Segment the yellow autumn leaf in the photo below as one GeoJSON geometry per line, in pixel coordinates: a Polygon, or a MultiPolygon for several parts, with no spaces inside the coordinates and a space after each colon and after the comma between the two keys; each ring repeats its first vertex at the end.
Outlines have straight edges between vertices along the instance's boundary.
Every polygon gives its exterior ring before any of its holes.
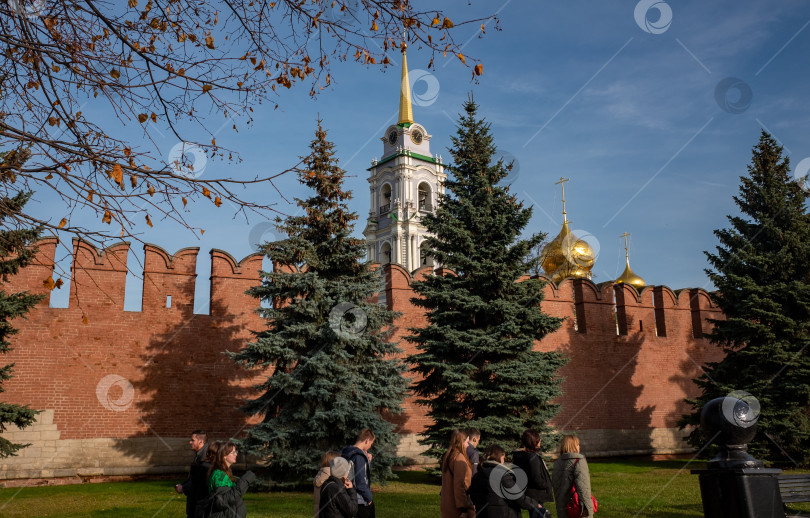
{"type": "Polygon", "coordinates": [[[112,223],[111,222],[111,213],[107,210],[105,210],[105,213],[102,219],[102,222],[108,224],[112,223]]]}
{"type": "Polygon", "coordinates": [[[216,196],[214,202],[214,203],[216,207],[220,207],[222,205],[222,201],[221,201],[220,197],[216,196]]]}
{"type": "Polygon", "coordinates": [[[466,62],[465,58],[462,53],[458,53],[457,55],[458,57],[462,62],[462,63],[466,64],[466,62]]]}
{"type": "Polygon", "coordinates": [[[146,121],[148,118],[149,117],[145,114],[139,114],[138,117],[139,122],[142,123],[146,122],[146,121]]]}
{"type": "Polygon", "coordinates": [[[48,180],[53,178],[53,174],[51,173],[49,173],[45,178],[45,180],[48,180]]]}
{"type": "Polygon", "coordinates": [[[137,185],[137,178],[134,174],[130,176],[131,185],[134,189],[137,185]]]}
{"type": "Polygon", "coordinates": [[[156,114],[153,112],[151,115],[151,120],[154,122],[156,122],[157,118],[156,114]]]}
{"type": "Polygon", "coordinates": [[[58,228],[61,229],[65,227],[67,223],[67,219],[66,218],[62,218],[62,219],[58,225],[58,228]]]}
{"type": "Polygon", "coordinates": [[[434,26],[440,24],[441,22],[438,17],[434,17],[434,18],[431,23],[431,26],[434,26]]]}
{"type": "Polygon", "coordinates": [[[211,90],[212,89],[212,85],[208,84],[204,84],[202,88],[203,93],[205,93],[211,90]]]}
{"type": "Polygon", "coordinates": [[[214,39],[212,35],[208,35],[205,39],[206,45],[209,49],[214,49],[214,39]]]}
{"type": "Polygon", "coordinates": [[[147,214],[145,218],[147,224],[150,228],[154,226],[153,225],[150,218],[148,214],[147,214]]]}
{"type": "Polygon", "coordinates": [[[110,71],[110,75],[115,79],[119,79],[120,75],[120,73],[117,69],[113,69],[110,71]]]}
{"type": "Polygon", "coordinates": [[[57,289],[61,289],[61,288],[64,283],[62,279],[57,279],[55,285],[55,286],[57,289]]]}
{"type": "Polygon", "coordinates": [[[375,31],[379,30],[377,25],[376,20],[375,20],[372,25],[370,30],[375,31]]]}
{"type": "Polygon", "coordinates": [[[474,69],[476,75],[482,75],[483,71],[483,65],[479,63],[479,64],[476,65],[474,69]]]}
{"type": "Polygon", "coordinates": [[[55,283],[52,277],[49,277],[43,281],[43,286],[47,289],[52,291],[55,287],[55,283]]]}
{"type": "Polygon", "coordinates": [[[133,8],[137,7],[138,1],[136,0],[129,0],[128,2],[128,6],[131,8],[133,8]]]}
{"type": "Polygon", "coordinates": [[[442,28],[447,29],[454,27],[452,22],[449,18],[445,18],[442,25],[442,28]]]}
{"type": "Polygon", "coordinates": [[[207,187],[203,187],[203,188],[202,192],[204,196],[210,198],[210,191],[207,187]]]}
{"type": "Polygon", "coordinates": [[[86,199],[91,202],[93,201],[94,190],[92,189],[90,189],[87,194],[86,199]]]}
{"type": "Polygon", "coordinates": [[[187,199],[184,197],[180,198],[182,199],[183,207],[185,208],[187,204],[187,199]]]}
{"type": "Polygon", "coordinates": [[[147,191],[147,192],[150,196],[154,196],[155,192],[156,192],[154,187],[150,185],[147,191]]]}

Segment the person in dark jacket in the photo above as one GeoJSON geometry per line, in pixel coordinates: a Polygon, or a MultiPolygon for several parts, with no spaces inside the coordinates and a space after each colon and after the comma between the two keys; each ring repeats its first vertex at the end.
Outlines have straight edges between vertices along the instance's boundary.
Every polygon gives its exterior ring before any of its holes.
{"type": "Polygon", "coordinates": [[[521,518],[521,509],[526,509],[538,516],[544,518],[551,518],[549,512],[536,501],[525,495],[525,487],[518,486],[518,477],[514,470],[515,466],[505,463],[505,451],[498,445],[490,445],[485,452],[484,456],[486,460],[481,464],[478,471],[472,479],[469,493],[477,511],[476,518],[521,518]]]}
{"type": "Polygon", "coordinates": [[[352,481],[356,491],[356,496],[358,505],[357,518],[375,518],[375,509],[373,501],[373,496],[370,489],[370,463],[372,459],[372,454],[368,451],[375,441],[375,436],[370,429],[365,428],[360,431],[355,445],[347,446],[341,450],[340,455],[353,464],[353,477],[352,481]]]}
{"type": "Polygon", "coordinates": [[[321,485],[319,518],[353,518],[357,515],[358,509],[357,494],[349,477],[351,463],[342,457],[335,457],[330,464],[330,477],[321,485]]]}
{"type": "Polygon", "coordinates": [[[189,443],[191,450],[195,452],[195,457],[190,466],[189,475],[185,481],[175,486],[175,489],[178,493],[185,494],[187,499],[186,506],[186,514],[188,518],[194,518],[196,510],[197,503],[202,500],[207,496],[207,475],[210,465],[205,465],[204,460],[208,450],[207,435],[203,430],[195,430],[191,435],[189,443]]]}
{"type": "Polygon", "coordinates": [[[219,447],[216,458],[210,469],[208,483],[209,494],[206,500],[204,514],[204,518],[246,518],[247,511],[242,498],[249,486],[256,478],[250,470],[240,478],[233,477],[230,467],[236,461],[237,455],[236,445],[229,441],[219,447]]]}
{"type": "Polygon", "coordinates": [[[208,486],[208,473],[217,456],[218,451],[223,442],[220,441],[213,441],[208,443],[206,454],[202,464],[205,469],[203,480],[204,484],[204,492],[197,501],[194,517],[197,518],[204,518],[209,495],[208,486]]]}
{"type": "Polygon", "coordinates": [[[471,427],[466,430],[467,434],[467,442],[466,453],[472,466],[472,475],[475,476],[480,463],[480,456],[477,447],[481,438],[481,434],[479,430],[471,427]]]}
{"type": "Polygon", "coordinates": [[[541,440],[539,433],[533,429],[528,429],[522,434],[521,441],[522,448],[512,453],[513,462],[526,473],[528,480],[526,495],[542,504],[554,500],[551,477],[547,467],[539,452],[541,440]]]}

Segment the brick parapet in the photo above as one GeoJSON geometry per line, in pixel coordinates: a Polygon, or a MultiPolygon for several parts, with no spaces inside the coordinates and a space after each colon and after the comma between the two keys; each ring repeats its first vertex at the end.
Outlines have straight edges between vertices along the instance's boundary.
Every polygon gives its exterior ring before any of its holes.
{"type": "MultiPolygon", "coordinates": [[[[171,255],[155,245],[145,245],[143,311],[123,310],[129,244],[122,243],[100,250],[76,239],[72,267],[71,295],[68,308],[49,308],[46,301],[24,318],[12,322],[21,331],[15,338],[15,350],[3,359],[15,363],[15,377],[5,384],[4,400],[50,410],[61,441],[162,438],[178,441],[194,428],[205,428],[218,438],[238,434],[249,422],[237,409],[263,374],[238,368],[223,352],[240,350],[265,324],[255,311],[259,302],[244,292],[259,283],[262,256],[256,253],[238,261],[225,251],[211,250],[210,314],[193,314],[198,248],[184,248],[171,255]]],[[[616,451],[678,450],[677,434],[672,431],[679,416],[687,410],[683,400],[697,393],[691,380],[699,374],[699,365],[721,358],[719,350],[702,337],[711,327],[709,320],[723,316],[704,289],[672,290],[665,286],[651,286],[638,292],[630,286],[567,279],[558,286],[547,282],[541,307],[546,313],[565,319],[560,328],[535,345],[537,350],[563,352],[570,360],[562,370],[564,396],[559,399],[561,411],[553,424],[562,430],[592,431],[602,437],[633,437],[626,447],[606,439],[616,451]],[[625,328],[616,325],[621,313],[625,328]]],[[[412,282],[432,273],[430,266],[411,273],[394,264],[383,267],[386,304],[399,313],[392,336],[404,357],[418,351],[406,339],[410,329],[426,325],[425,310],[413,304],[412,282]]],[[[56,239],[41,241],[36,262],[6,283],[7,289],[48,293],[42,282],[53,274],[56,239]]],[[[399,432],[411,438],[429,424],[426,409],[408,397],[401,415],[392,417],[399,432]]],[[[140,465],[155,467],[156,457],[120,446],[121,455],[139,458],[140,465]]],[[[453,275],[444,269],[436,274],[453,275]]]]}

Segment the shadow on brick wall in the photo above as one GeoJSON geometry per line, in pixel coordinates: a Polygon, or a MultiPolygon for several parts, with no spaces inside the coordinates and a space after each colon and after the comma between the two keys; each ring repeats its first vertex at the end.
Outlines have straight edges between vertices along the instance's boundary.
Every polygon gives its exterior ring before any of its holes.
{"type": "Polygon", "coordinates": [[[569,343],[560,351],[569,356],[569,362],[560,373],[565,378],[562,410],[554,420],[559,433],[577,433],[581,438],[583,452],[615,452],[619,454],[639,453],[652,450],[652,416],[656,406],[645,404],[641,399],[646,386],[635,381],[641,365],[644,342],[649,338],[642,329],[641,323],[630,317],[626,318],[626,327],[621,325],[621,331],[628,334],[620,334],[617,315],[617,331],[613,336],[602,333],[579,332],[573,325],[565,325],[569,343]]]}
{"type": "Polygon", "coordinates": [[[155,333],[141,358],[143,378],[133,384],[139,399],[135,404],[139,411],[142,430],[132,437],[159,439],[148,442],[156,446],[154,450],[145,450],[142,441],[133,441],[129,438],[117,440],[116,448],[127,456],[141,459],[155,466],[165,465],[167,461],[162,456],[176,457],[179,442],[170,438],[187,437],[195,430],[205,430],[212,441],[241,436],[248,419],[239,409],[249,395],[254,373],[248,372],[225,355],[225,351],[239,351],[251,337],[243,321],[215,303],[211,306],[211,316],[194,314],[190,306],[182,309],[181,317],[172,325],[166,325],[160,333],[155,333]]]}

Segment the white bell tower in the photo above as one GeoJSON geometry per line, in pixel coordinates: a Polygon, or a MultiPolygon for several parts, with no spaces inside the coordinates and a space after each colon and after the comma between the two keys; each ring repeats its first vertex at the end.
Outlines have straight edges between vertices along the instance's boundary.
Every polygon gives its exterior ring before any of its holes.
{"type": "Polygon", "coordinates": [[[401,265],[410,272],[426,265],[432,265],[432,260],[425,257],[423,250],[423,241],[429,234],[421,221],[424,214],[435,213],[439,195],[444,193],[444,183],[446,176],[440,155],[431,156],[429,144],[431,137],[423,127],[413,121],[406,55],[403,49],[399,113],[398,123],[388,128],[382,137],[383,147],[382,159],[372,161],[368,181],[370,185],[370,212],[364,233],[368,247],[368,257],[371,262],[385,264],[392,263],[401,265]]]}

